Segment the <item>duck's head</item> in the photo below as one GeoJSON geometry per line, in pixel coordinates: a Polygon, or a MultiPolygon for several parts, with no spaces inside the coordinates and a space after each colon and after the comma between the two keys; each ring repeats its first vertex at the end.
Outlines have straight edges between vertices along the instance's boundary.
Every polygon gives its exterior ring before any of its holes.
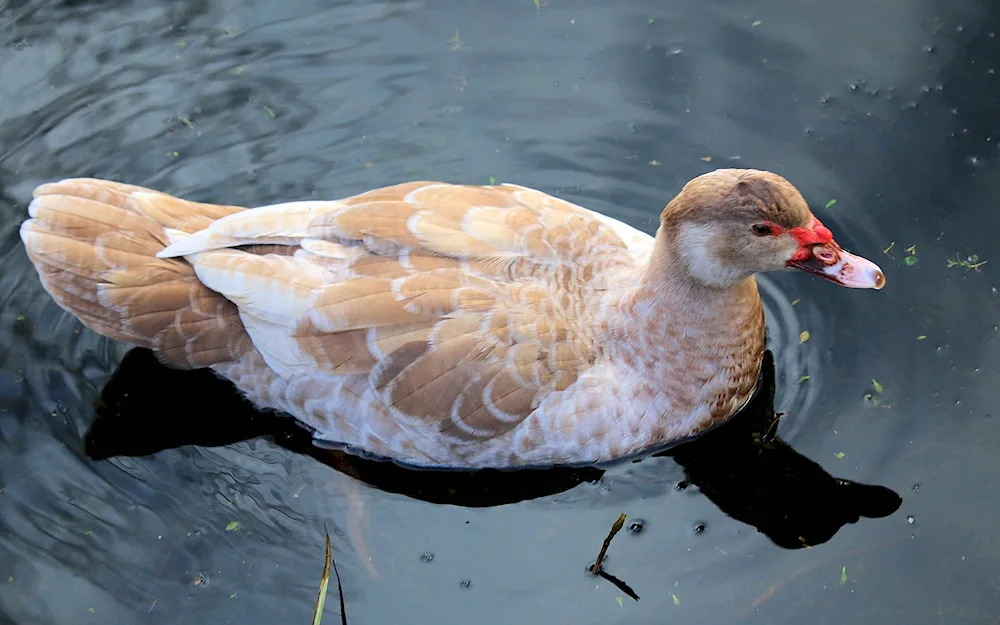
{"type": "Polygon", "coordinates": [[[832,232],[813,215],[800,192],[784,178],[769,172],[754,170],[719,169],[691,180],[664,210],[661,219],[661,237],[693,280],[708,286],[728,287],[756,273],[792,268],[805,271],[845,287],[881,289],[885,284],[884,274],[875,263],[844,250],[834,241],[832,232]]]}

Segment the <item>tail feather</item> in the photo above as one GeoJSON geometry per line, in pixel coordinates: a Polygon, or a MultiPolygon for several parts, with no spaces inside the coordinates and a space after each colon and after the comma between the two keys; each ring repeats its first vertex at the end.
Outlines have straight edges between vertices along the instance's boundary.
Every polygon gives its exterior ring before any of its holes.
{"type": "Polygon", "coordinates": [[[190,202],[144,188],[96,179],[72,179],[39,186],[20,233],[29,257],[34,264],[44,287],[60,306],[98,333],[154,350],[167,363],[186,368],[203,367],[235,359],[252,347],[234,304],[200,282],[189,264],[180,258],[162,259],[156,257],[170,242],[169,230],[187,234],[203,229],[219,218],[243,208],[190,202]]]}

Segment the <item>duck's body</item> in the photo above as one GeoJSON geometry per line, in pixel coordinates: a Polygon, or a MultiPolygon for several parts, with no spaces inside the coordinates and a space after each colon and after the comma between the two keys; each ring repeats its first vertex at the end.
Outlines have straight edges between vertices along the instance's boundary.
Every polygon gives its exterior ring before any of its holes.
{"type": "MultiPolygon", "coordinates": [[[[78,179],[40,186],[20,234],[45,286],[58,303],[101,334],[155,349],[165,361],[181,367],[210,367],[236,384],[256,405],[288,412],[315,430],[315,437],[419,466],[496,467],[607,461],[693,435],[731,416],[753,393],[764,345],[764,316],[752,269],[742,274],[698,259],[698,239],[708,231],[687,217],[688,204],[671,202],[656,239],[605,216],[527,188],[511,185],[481,187],[429,182],[406,183],[335,201],[295,202],[251,209],[193,203],[145,189],[102,180],[78,179]]],[[[733,188],[739,171],[720,181],[733,188]]]]}

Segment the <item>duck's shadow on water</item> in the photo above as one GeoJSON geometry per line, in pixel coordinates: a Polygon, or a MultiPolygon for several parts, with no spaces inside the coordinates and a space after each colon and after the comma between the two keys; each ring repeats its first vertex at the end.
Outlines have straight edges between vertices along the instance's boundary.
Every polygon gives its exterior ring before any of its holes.
{"type": "MultiPolygon", "coordinates": [[[[294,452],[307,454],[335,469],[379,489],[430,502],[472,507],[486,507],[549,496],[601,478],[605,471],[595,467],[563,467],[523,470],[440,471],[408,468],[389,462],[316,447],[309,433],[286,416],[255,410],[231,385],[207,370],[181,371],[163,367],[149,350],[138,348],[129,352],[103,391],[96,407],[96,417],[86,436],[85,450],[92,459],[101,460],[116,456],[141,456],[186,445],[221,446],[263,436],[294,452]],[[158,389],[183,389],[183,393],[165,393],[158,389]]],[[[781,547],[793,549],[827,542],[844,524],[891,515],[903,503],[899,494],[882,486],[862,484],[835,477],[776,437],[779,416],[774,410],[775,377],[773,356],[766,352],[760,390],[744,410],[722,427],[655,455],[670,457],[683,468],[686,483],[695,486],[727,515],[756,528],[781,547]]]]}

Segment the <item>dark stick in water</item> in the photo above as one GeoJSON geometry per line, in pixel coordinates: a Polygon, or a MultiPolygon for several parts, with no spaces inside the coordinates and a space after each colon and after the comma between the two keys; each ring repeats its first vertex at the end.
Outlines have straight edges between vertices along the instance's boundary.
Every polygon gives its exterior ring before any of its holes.
{"type": "Polygon", "coordinates": [[[635,601],[639,601],[639,596],[624,582],[606,572],[601,568],[608,549],[613,538],[622,528],[626,518],[626,514],[622,513],[612,527],[608,535],[604,541],[598,557],[594,563],[589,569],[591,573],[599,576],[609,581],[635,601]]]}
{"type": "Polygon", "coordinates": [[[612,527],[608,535],[604,541],[602,547],[596,560],[590,568],[591,573],[598,574],[602,571],[602,564],[613,537],[622,529],[627,515],[622,512],[612,527]]]}

